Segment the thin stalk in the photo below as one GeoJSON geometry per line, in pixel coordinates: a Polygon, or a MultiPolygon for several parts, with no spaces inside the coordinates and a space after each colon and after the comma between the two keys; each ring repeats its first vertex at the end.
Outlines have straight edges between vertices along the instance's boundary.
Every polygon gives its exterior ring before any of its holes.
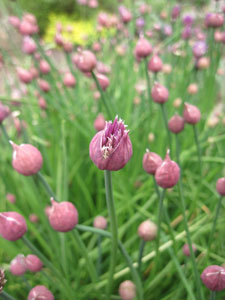
{"type": "Polygon", "coordinates": [[[42,184],[44,187],[46,191],[49,195],[51,197],[56,201],[58,202],[58,201],[56,197],[56,196],[47,182],[44,177],[39,171],[36,175],[38,179],[42,184]]]}
{"type": "Polygon", "coordinates": [[[219,199],[218,204],[217,202],[216,212],[213,222],[211,231],[209,236],[207,256],[207,260],[208,260],[210,253],[212,240],[216,227],[217,222],[219,215],[222,204],[222,201],[223,197],[222,195],[219,199]]]}
{"type": "Polygon", "coordinates": [[[92,71],[91,73],[96,85],[98,90],[100,93],[102,101],[105,107],[109,118],[112,120],[112,114],[108,104],[107,99],[106,99],[103,91],[96,76],[94,72],[92,71]]]}
{"type": "Polygon", "coordinates": [[[161,103],[163,104],[160,104],[161,109],[164,123],[165,127],[167,131],[168,141],[170,152],[172,151],[171,144],[172,146],[171,141],[171,133],[168,127],[168,119],[166,110],[165,105],[166,104],[161,103]]]}
{"type": "Polygon", "coordinates": [[[197,149],[198,155],[198,159],[199,163],[200,175],[202,171],[202,166],[201,155],[201,151],[200,144],[199,142],[197,129],[195,125],[193,125],[194,136],[197,149]]]}
{"type": "Polygon", "coordinates": [[[100,234],[98,237],[98,253],[97,268],[97,273],[99,277],[101,275],[101,271],[102,255],[102,244],[101,246],[102,242],[102,237],[100,234]]]}
{"type": "Polygon", "coordinates": [[[7,300],[16,300],[16,298],[15,298],[6,292],[4,291],[3,290],[0,294],[0,299],[7,300]]]}
{"type": "Polygon", "coordinates": [[[179,166],[180,166],[180,159],[179,155],[180,151],[180,147],[178,135],[179,134],[175,134],[176,144],[176,159],[179,166]]]}
{"type": "Polygon", "coordinates": [[[186,207],[183,191],[181,180],[179,180],[178,183],[179,197],[180,195],[182,213],[183,217],[185,230],[186,232],[187,240],[189,248],[191,261],[194,273],[195,279],[196,284],[197,288],[198,299],[201,300],[203,299],[202,289],[201,287],[200,276],[198,271],[192,246],[191,236],[189,231],[187,219],[186,214],[186,207]]]}
{"type": "Polygon", "coordinates": [[[5,126],[4,126],[2,122],[0,125],[4,136],[8,143],[9,143],[10,139],[6,130],[5,126]]]}
{"type": "Polygon", "coordinates": [[[156,256],[158,259],[159,251],[160,238],[161,230],[161,224],[163,208],[163,200],[165,195],[166,189],[163,189],[162,193],[160,195],[158,210],[158,217],[157,226],[158,230],[156,238],[156,256]]]}
{"type": "Polygon", "coordinates": [[[97,276],[95,268],[92,262],[89,257],[87,249],[80,236],[77,230],[75,230],[77,229],[73,230],[73,234],[76,241],[78,247],[81,253],[81,254],[84,258],[86,262],[86,266],[89,273],[91,279],[93,283],[97,282],[97,276]]]}
{"type": "Polygon", "coordinates": [[[109,217],[110,218],[110,222],[112,237],[112,243],[110,259],[110,266],[108,278],[107,293],[108,297],[109,297],[112,291],[113,287],[113,276],[115,271],[117,254],[118,242],[118,235],[117,222],[116,213],[115,209],[113,196],[112,183],[111,172],[105,169],[104,173],[105,183],[106,195],[106,199],[109,217]]]}
{"type": "Polygon", "coordinates": [[[154,175],[153,178],[155,189],[155,191],[159,199],[160,199],[160,193],[159,188],[156,182],[155,177],[154,175]]]}
{"type": "Polygon", "coordinates": [[[141,240],[139,249],[138,262],[138,269],[140,275],[141,273],[142,260],[145,244],[147,243],[143,240],[141,240]]]}
{"type": "Polygon", "coordinates": [[[145,67],[145,73],[147,85],[147,89],[149,102],[149,107],[151,108],[152,99],[151,98],[151,92],[150,77],[148,71],[148,63],[147,58],[144,59],[145,67]]]}
{"type": "Polygon", "coordinates": [[[211,291],[210,296],[210,300],[215,300],[216,298],[216,291],[211,291]]]}

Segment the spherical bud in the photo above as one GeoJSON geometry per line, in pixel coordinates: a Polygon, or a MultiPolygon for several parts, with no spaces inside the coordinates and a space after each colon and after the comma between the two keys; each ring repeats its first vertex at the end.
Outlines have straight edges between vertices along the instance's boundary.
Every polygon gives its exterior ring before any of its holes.
{"type": "Polygon", "coordinates": [[[0,102],[0,123],[1,123],[9,116],[10,112],[10,111],[9,107],[4,105],[0,102]]]}
{"type": "Polygon", "coordinates": [[[26,266],[25,259],[24,255],[20,254],[18,255],[11,261],[10,266],[10,271],[13,275],[17,276],[21,276],[22,275],[26,272],[27,268],[26,266]]]}
{"type": "Polygon", "coordinates": [[[222,42],[223,37],[223,33],[220,31],[216,30],[214,33],[214,38],[215,42],[222,42]]]}
{"type": "Polygon", "coordinates": [[[98,6],[98,1],[96,0],[89,0],[88,5],[90,8],[97,8],[98,6]]]}
{"type": "Polygon", "coordinates": [[[76,62],[75,60],[76,65],[80,71],[85,72],[90,72],[95,68],[97,63],[95,55],[90,51],[86,50],[85,50],[76,57],[76,62]]]}
{"type": "Polygon", "coordinates": [[[9,193],[6,195],[6,199],[11,203],[14,204],[16,202],[16,198],[14,194],[9,193]]]}
{"type": "Polygon", "coordinates": [[[181,35],[184,40],[188,40],[191,36],[192,34],[192,30],[191,26],[185,26],[181,34],[181,35]]]}
{"type": "Polygon", "coordinates": [[[180,169],[177,163],[171,160],[169,155],[169,151],[168,150],[165,158],[163,162],[157,169],[155,174],[155,178],[158,185],[164,189],[171,188],[176,185],[180,177],[180,169]]]}
{"type": "Polygon", "coordinates": [[[187,90],[189,94],[193,95],[197,93],[198,91],[198,85],[196,83],[192,83],[188,86],[187,90]]]}
{"type": "Polygon", "coordinates": [[[33,34],[35,30],[34,25],[33,25],[29,22],[25,20],[22,20],[19,27],[19,31],[21,35],[23,35],[28,36],[33,34]]]}
{"type": "Polygon", "coordinates": [[[157,228],[156,224],[149,220],[146,220],[139,225],[138,229],[138,233],[139,237],[145,241],[150,241],[154,240],[157,234],[157,228]]]}
{"type": "Polygon", "coordinates": [[[132,18],[132,15],[130,11],[124,6],[120,6],[119,9],[119,13],[121,18],[123,22],[124,23],[126,24],[130,22],[132,18]]]}
{"type": "Polygon", "coordinates": [[[143,162],[142,162],[144,170],[149,174],[150,174],[154,175],[158,167],[162,164],[162,160],[160,156],[157,154],[148,150],[147,151],[143,157],[143,162]]]}
{"type": "Polygon", "coordinates": [[[193,55],[197,58],[198,58],[205,55],[207,50],[207,46],[205,42],[203,41],[199,41],[195,43],[192,49],[193,55]]]}
{"type": "Polygon", "coordinates": [[[173,28],[169,25],[165,25],[163,29],[163,34],[166,36],[171,36],[173,32],[172,29],[173,28]]]}
{"type": "Polygon", "coordinates": [[[148,64],[148,70],[153,72],[156,73],[162,70],[163,65],[162,61],[158,55],[153,55],[148,64]]]}
{"type": "Polygon", "coordinates": [[[217,192],[222,196],[225,196],[225,177],[221,178],[220,178],[217,180],[216,187],[217,192]]]}
{"type": "Polygon", "coordinates": [[[73,44],[70,42],[68,41],[63,43],[63,48],[65,52],[69,53],[73,51],[73,44]]]}
{"type": "Polygon", "coordinates": [[[56,33],[55,38],[54,36],[55,43],[59,46],[63,46],[64,42],[63,38],[61,34],[62,33],[56,33]]]}
{"type": "Polygon", "coordinates": [[[74,87],[76,84],[76,80],[74,76],[70,73],[66,73],[68,74],[65,74],[63,81],[64,85],[68,87],[74,87]]]}
{"type": "Polygon", "coordinates": [[[153,99],[154,102],[159,103],[161,104],[166,102],[167,101],[169,96],[169,92],[168,92],[167,88],[160,84],[161,83],[156,82],[153,87],[151,91],[151,95],[153,99]]]}
{"type": "Polygon", "coordinates": [[[30,214],[29,217],[30,222],[34,223],[38,223],[39,219],[37,215],[35,214],[30,214]]]}
{"type": "Polygon", "coordinates": [[[184,107],[183,116],[186,122],[193,125],[199,122],[201,117],[201,113],[199,109],[196,106],[186,103],[185,102],[184,107]]]}
{"type": "Polygon", "coordinates": [[[119,287],[119,294],[122,300],[133,300],[136,296],[136,288],[133,282],[129,280],[125,280],[127,281],[122,282],[119,287]]]}
{"type": "Polygon", "coordinates": [[[31,73],[29,71],[22,68],[18,68],[17,71],[18,76],[20,81],[26,84],[30,83],[31,82],[33,78],[31,73]]]}
{"type": "Polygon", "coordinates": [[[168,127],[170,131],[176,134],[180,133],[184,128],[185,122],[184,118],[176,114],[177,115],[175,115],[170,119],[168,123],[168,127]]]}
{"type": "Polygon", "coordinates": [[[20,19],[16,16],[9,16],[9,22],[13,27],[18,29],[20,26],[20,19]]]}
{"type": "Polygon", "coordinates": [[[176,108],[180,107],[180,106],[182,103],[182,99],[180,98],[176,98],[173,103],[173,106],[176,108]]]}
{"type": "Polygon", "coordinates": [[[109,81],[108,77],[102,74],[98,73],[97,75],[96,73],[96,77],[103,91],[105,91],[109,85],[109,81]]]}
{"type": "Polygon", "coordinates": [[[41,154],[39,150],[35,147],[29,144],[25,144],[17,145],[10,141],[11,144],[13,148],[12,166],[17,172],[25,176],[30,176],[35,174],[38,173],[41,168],[43,163],[43,159],[41,154]]]}
{"type": "Polygon", "coordinates": [[[163,65],[162,69],[163,73],[168,74],[170,74],[172,70],[172,66],[169,64],[163,64],[163,65]]]}
{"type": "Polygon", "coordinates": [[[28,54],[32,54],[36,51],[36,47],[37,48],[35,43],[33,39],[28,36],[25,36],[23,39],[22,50],[24,53],[28,54]]]}
{"type": "Polygon", "coordinates": [[[39,66],[41,73],[46,74],[48,74],[49,73],[51,69],[47,61],[43,60],[41,60],[39,64],[39,66]]]}
{"type": "Polygon", "coordinates": [[[5,239],[11,241],[15,241],[21,238],[27,231],[27,227],[26,222],[23,216],[16,212],[2,212],[4,213],[0,213],[0,235],[5,239]]]}
{"type": "Polygon", "coordinates": [[[148,40],[144,39],[146,38],[141,37],[138,41],[135,48],[135,53],[138,58],[144,58],[148,56],[152,53],[152,47],[148,40]]]}
{"type": "Polygon", "coordinates": [[[210,13],[206,15],[205,22],[206,26],[216,28],[221,27],[224,23],[224,16],[222,14],[216,13],[210,13]]]}
{"type": "Polygon", "coordinates": [[[203,69],[207,69],[209,67],[210,63],[210,59],[207,57],[200,57],[197,61],[197,68],[202,70],[203,69]]]}
{"type": "MultiPolygon", "coordinates": [[[[184,245],[182,249],[182,250],[185,256],[189,257],[190,256],[190,252],[189,245],[188,244],[184,244],[184,245]]],[[[193,252],[196,252],[197,249],[195,245],[193,244],[192,243],[192,248],[193,252]]]]}
{"type": "Polygon", "coordinates": [[[96,66],[96,69],[98,73],[105,74],[110,73],[111,70],[109,66],[99,61],[96,66]]]}
{"type": "Polygon", "coordinates": [[[102,170],[107,170],[114,171],[119,170],[125,166],[130,159],[132,155],[132,145],[128,133],[129,132],[121,119],[119,121],[117,116],[113,123],[112,121],[106,122],[105,128],[94,136],[89,146],[89,154],[91,159],[98,168],[102,170]]]}
{"type": "Polygon", "coordinates": [[[154,142],[155,138],[155,137],[154,133],[151,133],[151,131],[148,135],[148,142],[150,143],[154,142]]]}
{"type": "Polygon", "coordinates": [[[144,28],[145,24],[145,22],[144,18],[140,17],[136,19],[136,27],[138,31],[140,31],[144,28]]]}
{"type": "Polygon", "coordinates": [[[94,42],[92,46],[93,51],[98,52],[102,51],[101,50],[101,44],[98,42],[94,42]]]}
{"type": "Polygon", "coordinates": [[[193,16],[189,15],[186,15],[184,16],[182,21],[185,26],[191,26],[193,24],[193,20],[194,22],[193,16]]]}
{"type": "Polygon", "coordinates": [[[27,300],[53,300],[55,299],[53,295],[46,287],[42,285],[39,285],[35,287],[30,290],[27,300]]]}
{"type": "Polygon", "coordinates": [[[44,98],[43,97],[39,97],[38,100],[38,104],[41,109],[45,110],[47,108],[47,104],[44,98]]]}
{"type": "Polygon", "coordinates": [[[103,114],[99,114],[95,120],[94,123],[94,129],[95,127],[96,131],[100,131],[104,129],[106,124],[105,118],[104,118],[103,114]]]}
{"type": "Polygon", "coordinates": [[[38,272],[42,269],[43,265],[42,261],[35,255],[31,254],[29,255],[27,255],[25,259],[26,266],[29,271],[34,272],[38,272]]]}
{"type": "Polygon", "coordinates": [[[39,79],[38,84],[40,88],[42,91],[47,93],[48,91],[49,93],[50,87],[50,86],[48,82],[42,79],[39,79]]]}
{"type": "Polygon", "coordinates": [[[52,206],[50,211],[49,212],[48,218],[51,226],[54,230],[61,232],[67,232],[73,229],[77,225],[78,221],[78,213],[76,207],[71,203],[66,201],[58,203],[52,199],[51,200],[52,206]]]}
{"type": "Polygon", "coordinates": [[[106,229],[107,225],[107,219],[105,217],[101,216],[97,216],[94,220],[94,223],[93,224],[95,228],[102,229],[102,230],[106,229]]]}
{"type": "Polygon", "coordinates": [[[215,265],[211,265],[204,269],[201,275],[201,279],[203,283],[206,287],[212,291],[220,291],[225,289],[225,268],[215,265]]]}
{"type": "Polygon", "coordinates": [[[171,14],[172,19],[174,20],[180,16],[181,10],[181,6],[177,4],[178,5],[173,6],[171,14]]]}
{"type": "Polygon", "coordinates": [[[39,75],[39,71],[33,66],[31,66],[30,70],[29,70],[32,76],[32,79],[34,79],[38,78],[39,75]]]}

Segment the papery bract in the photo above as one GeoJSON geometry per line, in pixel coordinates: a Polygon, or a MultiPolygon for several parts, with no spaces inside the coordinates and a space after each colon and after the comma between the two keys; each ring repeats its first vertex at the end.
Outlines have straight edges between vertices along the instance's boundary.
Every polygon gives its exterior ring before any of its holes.
{"type": "Polygon", "coordinates": [[[157,154],[148,150],[147,150],[143,157],[143,162],[142,162],[144,170],[149,174],[150,174],[154,175],[158,167],[162,164],[162,160],[160,156],[157,154]]]}

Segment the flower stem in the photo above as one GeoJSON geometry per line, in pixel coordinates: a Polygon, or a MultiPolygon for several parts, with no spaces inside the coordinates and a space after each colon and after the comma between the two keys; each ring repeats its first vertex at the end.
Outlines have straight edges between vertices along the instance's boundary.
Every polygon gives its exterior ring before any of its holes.
{"type": "Polygon", "coordinates": [[[179,155],[180,151],[180,147],[178,135],[179,134],[175,134],[176,144],[176,159],[179,166],[180,166],[180,159],[179,155]]]}
{"type": "Polygon", "coordinates": [[[9,144],[10,139],[6,130],[5,125],[4,127],[3,123],[0,124],[4,137],[5,135],[5,138],[9,144]]]}
{"type": "Polygon", "coordinates": [[[210,250],[213,236],[215,231],[217,222],[219,215],[222,204],[222,202],[223,196],[221,196],[217,204],[215,217],[214,218],[211,231],[209,236],[207,256],[207,261],[208,259],[210,254],[210,250]]]}
{"type": "Polygon", "coordinates": [[[0,299],[7,300],[16,300],[14,297],[4,291],[3,290],[0,294],[0,299]]]}
{"type": "Polygon", "coordinates": [[[194,136],[197,149],[198,155],[198,159],[199,163],[200,175],[202,171],[201,153],[201,150],[199,142],[197,129],[195,125],[193,125],[194,136]]]}
{"type": "Polygon", "coordinates": [[[141,240],[139,250],[138,262],[138,266],[139,274],[141,274],[142,259],[143,254],[145,245],[147,243],[143,240],[141,240]]]}
{"type": "Polygon", "coordinates": [[[73,230],[73,234],[76,241],[78,247],[86,262],[87,269],[91,278],[92,282],[97,282],[97,276],[95,268],[92,262],[89,258],[88,253],[86,247],[83,242],[77,230],[73,230]]]}
{"type": "Polygon", "coordinates": [[[151,109],[151,101],[152,103],[151,94],[151,90],[150,81],[150,77],[148,71],[148,62],[146,57],[144,61],[145,65],[145,73],[147,85],[147,89],[149,102],[149,106],[151,109]]]}
{"type": "Polygon", "coordinates": [[[47,182],[44,177],[39,171],[36,175],[38,179],[42,184],[44,187],[46,191],[49,195],[51,197],[56,201],[58,202],[58,201],[56,197],[56,196],[47,182]]]}
{"type": "Polygon", "coordinates": [[[105,181],[106,195],[106,199],[108,210],[110,221],[112,237],[112,244],[110,260],[110,266],[108,280],[107,293],[109,298],[113,288],[113,277],[116,265],[117,252],[118,244],[118,235],[117,222],[115,209],[113,196],[112,183],[111,172],[105,169],[104,173],[105,181]]]}
{"type": "Polygon", "coordinates": [[[210,300],[215,300],[216,298],[216,291],[211,291],[210,296],[210,300]]]}
{"type": "Polygon", "coordinates": [[[171,141],[171,135],[170,131],[168,127],[168,121],[167,112],[165,106],[165,104],[161,103],[163,104],[160,104],[161,109],[164,123],[165,127],[167,131],[168,141],[170,152],[172,151],[171,144],[172,146],[171,141]]]}
{"type": "Polygon", "coordinates": [[[102,244],[101,246],[102,241],[102,237],[100,234],[98,237],[98,253],[97,268],[97,273],[99,277],[101,274],[101,270],[102,254],[102,244]]]}
{"type": "Polygon", "coordinates": [[[96,85],[98,90],[100,93],[102,101],[106,109],[108,115],[111,120],[112,120],[112,116],[111,111],[109,108],[108,103],[106,99],[103,91],[96,76],[94,72],[92,71],[91,73],[96,85]]]}
{"type": "Polygon", "coordinates": [[[159,252],[160,237],[161,229],[161,223],[163,208],[163,200],[165,195],[166,189],[163,189],[162,193],[160,195],[158,210],[158,217],[157,226],[158,230],[156,238],[156,258],[158,258],[159,252]]]}

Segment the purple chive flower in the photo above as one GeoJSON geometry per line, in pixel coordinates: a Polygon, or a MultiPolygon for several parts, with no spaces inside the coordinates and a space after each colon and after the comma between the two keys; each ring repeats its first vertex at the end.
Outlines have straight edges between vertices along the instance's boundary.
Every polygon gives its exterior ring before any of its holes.
{"type": "Polygon", "coordinates": [[[194,17],[190,15],[186,15],[182,18],[184,19],[182,20],[184,25],[187,26],[191,26],[192,25],[194,20],[193,18],[194,17]]]}
{"type": "Polygon", "coordinates": [[[13,275],[18,276],[20,276],[24,274],[27,270],[27,268],[24,255],[22,254],[17,255],[11,262],[10,265],[10,271],[13,275]]]}
{"type": "Polygon", "coordinates": [[[178,4],[176,4],[172,9],[171,16],[173,20],[174,20],[180,16],[181,8],[182,7],[178,4]]]}
{"type": "Polygon", "coordinates": [[[207,50],[207,46],[205,42],[203,41],[199,41],[195,43],[192,49],[193,53],[193,55],[197,58],[198,58],[206,54],[207,50]]]}
{"type": "Polygon", "coordinates": [[[205,286],[212,291],[220,291],[225,289],[225,268],[215,265],[211,265],[204,269],[204,270],[201,275],[201,279],[205,286]]]}
{"type": "Polygon", "coordinates": [[[186,25],[183,30],[181,35],[184,40],[186,40],[190,38],[192,34],[192,30],[191,26],[187,25],[186,25]]]}
{"type": "Polygon", "coordinates": [[[165,36],[171,36],[173,32],[172,31],[172,27],[169,25],[165,25],[163,29],[163,32],[165,36]]]}
{"type": "Polygon", "coordinates": [[[124,167],[130,159],[132,155],[132,145],[128,134],[129,130],[126,130],[126,126],[122,120],[116,117],[113,123],[112,121],[106,122],[105,128],[94,136],[90,144],[89,149],[89,154],[91,159],[99,169],[104,170],[116,171],[124,167]]]}
{"type": "Polygon", "coordinates": [[[141,17],[137,19],[136,22],[136,26],[138,30],[144,29],[142,28],[146,25],[145,24],[144,18],[141,17]]]}
{"type": "Polygon", "coordinates": [[[11,241],[15,241],[21,238],[27,231],[27,227],[26,222],[23,216],[16,212],[4,212],[0,213],[0,235],[5,239],[11,241]]]}

